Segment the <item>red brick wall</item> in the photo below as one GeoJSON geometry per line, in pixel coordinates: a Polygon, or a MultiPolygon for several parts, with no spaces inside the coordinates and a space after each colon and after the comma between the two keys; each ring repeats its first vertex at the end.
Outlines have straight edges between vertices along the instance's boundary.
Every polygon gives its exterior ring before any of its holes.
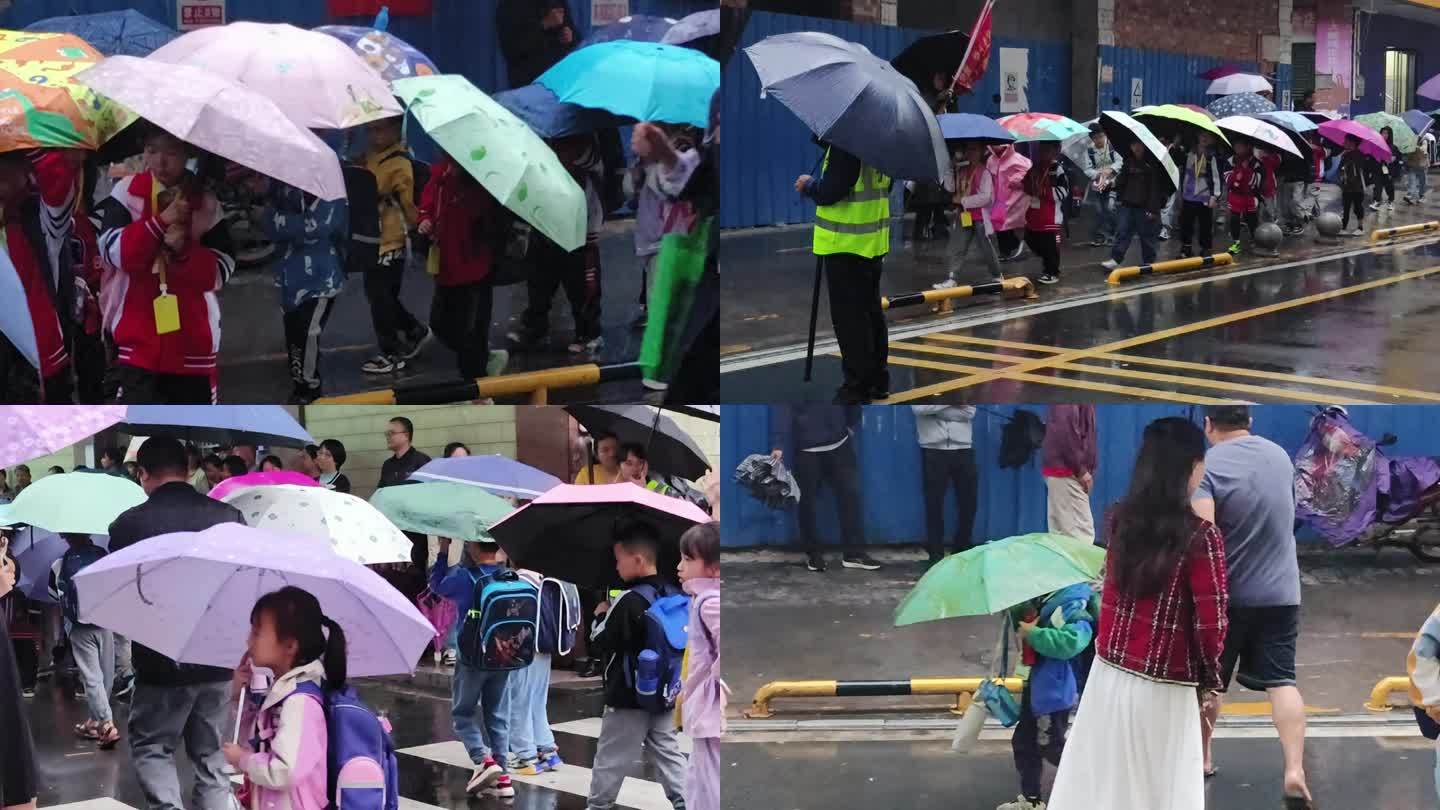
{"type": "Polygon", "coordinates": [[[1179,53],[1206,55],[1241,61],[1257,61],[1260,57],[1261,35],[1278,33],[1278,0],[1115,0],[1114,30],[1116,46],[1155,49],[1179,53]]]}

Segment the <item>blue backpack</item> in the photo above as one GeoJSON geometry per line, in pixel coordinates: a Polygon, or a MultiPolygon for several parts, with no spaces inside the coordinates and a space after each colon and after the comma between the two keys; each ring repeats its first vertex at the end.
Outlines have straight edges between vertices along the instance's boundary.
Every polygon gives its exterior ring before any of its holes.
{"type": "Polygon", "coordinates": [[[327,810],[398,810],[398,763],[388,721],[379,717],[360,700],[352,687],[336,690],[326,689],[308,680],[298,685],[287,699],[296,695],[307,695],[321,704],[326,718],[328,742],[327,781],[327,810]]]}
{"type": "Polygon", "coordinates": [[[501,571],[489,576],[479,575],[472,569],[468,569],[475,584],[473,603],[463,622],[458,639],[459,653],[464,664],[478,669],[494,671],[523,669],[533,662],[537,648],[539,601],[537,588],[513,571],[501,571]]]}
{"type": "Polygon", "coordinates": [[[687,627],[691,597],[682,593],[675,593],[668,587],[662,592],[650,585],[640,585],[630,590],[646,600],[649,606],[644,615],[645,633],[644,647],[633,662],[626,656],[625,671],[627,683],[633,687],[640,708],[659,715],[673,710],[681,690],[683,661],[688,639],[687,627]]]}

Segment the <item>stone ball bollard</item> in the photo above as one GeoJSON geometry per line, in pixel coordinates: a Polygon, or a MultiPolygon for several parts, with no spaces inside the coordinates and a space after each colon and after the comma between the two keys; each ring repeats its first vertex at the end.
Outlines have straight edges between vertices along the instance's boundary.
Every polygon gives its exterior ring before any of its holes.
{"type": "Polygon", "coordinates": [[[1342,224],[1342,220],[1340,215],[1333,212],[1324,212],[1316,220],[1316,224],[1319,235],[1329,238],[1335,238],[1340,235],[1342,224]]]}

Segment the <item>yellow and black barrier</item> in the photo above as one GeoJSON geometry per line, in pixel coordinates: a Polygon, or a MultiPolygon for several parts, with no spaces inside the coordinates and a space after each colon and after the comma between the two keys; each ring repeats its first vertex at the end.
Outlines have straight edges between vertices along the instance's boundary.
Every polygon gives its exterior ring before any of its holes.
{"type": "Polygon", "coordinates": [[[1118,268],[1112,271],[1107,278],[1107,283],[1117,285],[1128,279],[1154,274],[1165,274],[1230,265],[1235,259],[1230,253],[1220,253],[1208,256],[1199,256],[1163,261],[1144,265],[1118,268]]]}
{"type": "Polygon", "coordinates": [[[605,366],[586,364],[452,382],[380,390],[320,399],[315,404],[411,405],[446,404],[491,398],[529,395],[531,405],[547,405],[549,390],[590,386],[621,380],[642,378],[642,370],[637,362],[605,366]]]}
{"type": "Polygon", "coordinates": [[[1408,236],[1440,230],[1440,221],[1429,221],[1390,228],[1373,230],[1370,236],[1370,242],[1378,242],[1408,236]]]}
{"type": "Polygon", "coordinates": [[[890,309],[927,304],[940,304],[958,299],[984,295],[1000,295],[1005,298],[1037,298],[1033,282],[1028,278],[1020,276],[1010,278],[974,285],[964,285],[943,289],[932,289],[881,299],[882,309],[890,309]]]}
{"type": "Polygon", "coordinates": [[[1396,708],[1389,704],[1389,696],[1396,692],[1408,692],[1410,685],[1410,679],[1405,676],[1393,676],[1384,678],[1377,682],[1371,693],[1370,698],[1366,705],[1367,709],[1374,712],[1386,712],[1396,708]]]}
{"type": "MultiPolygon", "coordinates": [[[[772,717],[771,702],[777,698],[858,697],[885,697],[919,695],[955,695],[955,701],[950,710],[952,714],[962,714],[970,702],[970,698],[988,678],[967,677],[963,678],[921,678],[892,681],[847,681],[825,680],[799,681],[776,681],[765,684],[756,691],[750,708],[745,713],[745,718],[760,719],[772,717]]],[[[1002,682],[1006,689],[1018,696],[1023,690],[1023,679],[1006,677],[1002,682]]]]}

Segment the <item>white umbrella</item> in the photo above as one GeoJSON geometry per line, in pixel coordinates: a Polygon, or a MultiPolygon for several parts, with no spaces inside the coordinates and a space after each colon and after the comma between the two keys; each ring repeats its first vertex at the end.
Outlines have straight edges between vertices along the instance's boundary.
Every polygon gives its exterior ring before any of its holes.
{"type": "Polygon", "coordinates": [[[1257,93],[1264,92],[1273,92],[1273,85],[1261,75],[1238,73],[1213,80],[1207,90],[1207,94],[1220,96],[1251,92],[1257,93]]]}
{"type": "Polygon", "coordinates": [[[328,541],[337,555],[364,564],[407,562],[411,559],[412,543],[394,524],[369,503],[355,496],[322,488],[287,485],[252,487],[232,493],[221,500],[240,509],[245,523],[252,527],[285,534],[315,537],[328,541]]]}
{"type": "Polygon", "coordinates": [[[1249,116],[1231,116],[1216,120],[1215,125],[1229,136],[1237,135],[1270,150],[1285,153],[1296,158],[1308,159],[1299,152],[1291,138],[1280,128],[1268,122],[1249,116]]]}

